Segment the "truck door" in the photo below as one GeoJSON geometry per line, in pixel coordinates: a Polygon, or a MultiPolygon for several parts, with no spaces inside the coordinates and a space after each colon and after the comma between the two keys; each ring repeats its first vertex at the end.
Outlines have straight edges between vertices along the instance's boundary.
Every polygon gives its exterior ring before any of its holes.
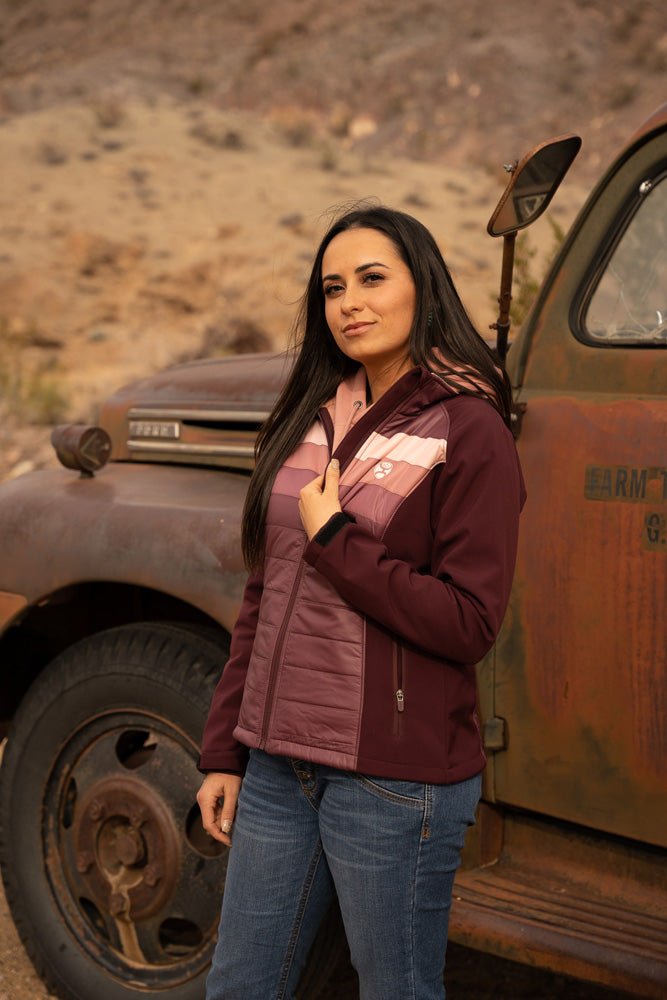
{"type": "Polygon", "coordinates": [[[512,600],[496,649],[493,714],[503,722],[505,748],[495,753],[490,772],[496,801],[658,845],[667,845],[667,133],[663,118],[661,128],[640,139],[609,172],[576,222],[529,322],[510,351],[508,368],[525,411],[517,441],[528,491],[512,600]]]}

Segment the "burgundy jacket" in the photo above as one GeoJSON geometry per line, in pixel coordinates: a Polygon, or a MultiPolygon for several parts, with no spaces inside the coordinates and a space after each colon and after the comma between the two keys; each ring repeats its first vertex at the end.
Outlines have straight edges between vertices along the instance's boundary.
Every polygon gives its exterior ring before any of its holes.
{"type": "Polygon", "coordinates": [[[230,658],[214,695],[204,734],[201,770],[243,772],[249,747],[372,775],[447,784],[478,774],[486,763],[478,721],[475,665],[492,646],[506,610],[515,563],[519,516],[526,495],[513,438],[496,410],[485,400],[453,392],[437,375],[417,366],[395,383],[372,407],[366,409],[364,369],[345,381],[276,478],[267,516],[264,570],[250,576],[232,641],[230,658]],[[325,469],[332,455],[340,460],[340,498],[342,508],[309,543],[298,514],[298,491],[325,469]]]}

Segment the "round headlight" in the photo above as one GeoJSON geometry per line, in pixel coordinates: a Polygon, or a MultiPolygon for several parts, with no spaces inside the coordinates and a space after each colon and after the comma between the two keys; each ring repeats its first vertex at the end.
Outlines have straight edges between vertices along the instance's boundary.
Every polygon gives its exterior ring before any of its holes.
{"type": "Polygon", "coordinates": [[[94,472],[99,471],[108,461],[111,451],[111,440],[109,434],[102,427],[77,424],[61,425],[54,428],[51,435],[51,440],[59,460],[66,467],[80,471],[83,476],[92,476],[94,472]]]}

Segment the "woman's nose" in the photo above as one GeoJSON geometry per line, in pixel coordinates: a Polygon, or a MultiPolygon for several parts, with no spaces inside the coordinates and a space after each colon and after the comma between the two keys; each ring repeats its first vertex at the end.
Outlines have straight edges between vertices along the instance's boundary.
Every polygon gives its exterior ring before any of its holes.
{"type": "Polygon", "coordinates": [[[358,289],[348,286],[345,290],[343,294],[341,305],[343,312],[348,313],[356,311],[362,306],[358,289]]]}

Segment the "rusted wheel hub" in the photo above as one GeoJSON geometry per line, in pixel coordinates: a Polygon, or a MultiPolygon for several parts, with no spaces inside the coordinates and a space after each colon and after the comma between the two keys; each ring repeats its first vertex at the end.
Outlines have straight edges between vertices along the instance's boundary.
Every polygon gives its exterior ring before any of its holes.
{"type": "Polygon", "coordinates": [[[76,813],[75,845],[76,849],[76,866],[95,902],[116,915],[122,913],[134,920],[141,920],[160,912],[175,890],[179,856],[179,844],[173,822],[160,798],[146,785],[131,778],[110,778],[95,784],[88,792],[76,813]],[[126,905],[120,906],[119,898],[127,900],[126,905]]]}

